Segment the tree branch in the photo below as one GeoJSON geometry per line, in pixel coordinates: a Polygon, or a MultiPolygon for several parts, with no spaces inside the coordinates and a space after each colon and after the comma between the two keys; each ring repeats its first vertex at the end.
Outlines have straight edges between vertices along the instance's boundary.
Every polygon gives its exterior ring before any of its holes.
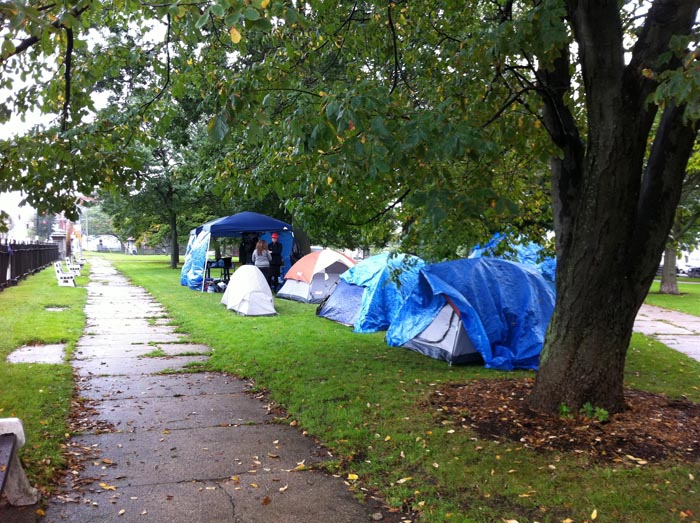
{"type": "MultiPolygon", "coordinates": [[[[635,240],[634,245],[638,246],[638,250],[645,246],[648,252],[659,252],[666,241],[667,233],[671,226],[682,191],[682,184],[688,160],[697,136],[697,127],[684,121],[684,107],[669,105],[663,113],[651,151],[641,189],[638,206],[636,227],[634,233],[635,240]]],[[[647,264],[656,265],[657,261],[649,260],[650,256],[645,256],[645,252],[636,252],[632,258],[639,267],[647,264]]]]}
{"type": "Polygon", "coordinates": [[[353,222],[348,222],[347,225],[354,226],[362,226],[367,225],[379,219],[392,210],[402,202],[410,193],[411,189],[409,188],[401,195],[391,204],[381,211],[376,214],[372,217],[364,222],[357,223],[353,222]]]}
{"type": "MultiPolygon", "coordinates": [[[[14,51],[4,58],[0,58],[0,67],[11,58],[21,54],[41,40],[42,34],[31,36],[23,40],[15,47],[14,51]]],[[[79,18],[81,14],[90,8],[90,3],[87,3],[84,7],[80,8],[77,6],[70,10],[70,14],[74,17],[79,18]]],[[[51,23],[46,26],[55,29],[60,29],[63,25],[59,16],[51,23]]]]}
{"type": "Polygon", "coordinates": [[[72,29],[66,26],[67,43],[65,57],[65,70],[64,74],[65,84],[65,98],[62,111],[61,120],[61,129],[64,133],[67,129],[68,118],[71,99],[71,83],[72,75],[71,71],[72,63],[72,58],[74,46],[74,37],[72,29]]]}
{"type": "Polygon", "coordinates": [[[390,94],[393,94],[398,84],[398,80],[400,76],[400,66],[398,52],[398,48],[396,30],[392,15],[392,4],[390,0],[387,10],[389,26],[392,38],[393,46],[394,65],[392,77],[392,86],[390,90],[390,94]]]}
{"type": "MultiPolygon", "coordinates": [[[[170,76],[171,68],[170,48],[171,26],[171,17],[169,13],[167,15],[167,26],[165,47],[166,57],[166,77],[164,82],[155,96],[148,101],[144,103],[139,107],[138,112],[142,114],[146,112],[150,106],[162,97],[169,86],[171,78],[170,76]]],[[[133,129],[125,143],[126,146],[132,141],[135,132],[133,129]]]]}

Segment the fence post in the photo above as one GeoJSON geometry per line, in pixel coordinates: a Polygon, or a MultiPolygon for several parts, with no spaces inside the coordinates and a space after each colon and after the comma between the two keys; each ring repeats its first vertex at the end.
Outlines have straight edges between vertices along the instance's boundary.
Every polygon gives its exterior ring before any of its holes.
{"type": "Polygon", "coordinates": [[[8,243],[6,239],[4,244],[4,246],[0,240],[0,292],[8,285],[8,271],[10,263],[10,256],[8,250],[8,243]]]}

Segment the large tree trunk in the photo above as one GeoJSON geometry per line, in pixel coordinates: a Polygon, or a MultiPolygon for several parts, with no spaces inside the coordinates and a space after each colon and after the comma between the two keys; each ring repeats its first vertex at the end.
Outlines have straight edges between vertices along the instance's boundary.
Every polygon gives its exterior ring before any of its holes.
{"type": "Polygon", "coordinates": [[[177,216],[173,213],[170,217],[170,240],[171,246],[170,267],[177,270],[179,262],[179,249],[177,227],[177,216]]]}
{"type": "Polygon", "coordinates": [[[629,64],[625,66],[622,28],[616,2],[596,3],[568,0],[568,14],[579,49],[583,79],[586,91],[587,137],[584,145],[565,96],[571,84],[568,56],[565,50],[553,68],[541,72],[545,125],[563,154],[552,161],[552,192],[557,248],[557,302],[542,353],[535,387],[528,401],[534,409],[555,413],[562,404],[576,410],[587,402],[615,413],[624,409],[623,378],[625,359],[636,316],[656,272],[679,198],[683,177],[696,132],[684,124],[683,109],[667,105],[658,127],[645,170],[643,162],[657,108],[646,101],[656,87],[642,73],[667,47],[671,35],[690,31],[699,1],[664,0],[654,2],[629,64]]]}
{"type": "Polygon", "coordinates": [[[660,294],[671,294],[676,295],[680,294],[678,286],[676,267],[676,253],[673,247],[667,245],[664,250],[664,261],[662,269],[660,288],[660,294]]]}

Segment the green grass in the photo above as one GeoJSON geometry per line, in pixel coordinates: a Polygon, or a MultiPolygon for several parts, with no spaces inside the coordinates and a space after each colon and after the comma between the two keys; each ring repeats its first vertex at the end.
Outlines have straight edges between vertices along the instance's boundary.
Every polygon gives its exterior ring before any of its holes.
{"type": "Polygon", "coordinates": [[[679,281],[678,287],[681,294],[677,295],[659,294],[660,281],[656,281],[652,284],[648,297],[647,295],[646,303],[682,312],[693,315],[700,316],[700,282],[696,283],[684,283],[679,281]]]}
{"type": "MultiPolygon", "coordinates": [[[[633,466],[622,463],[604,467],[589,462],[586,455],[531,451],[517,442],[507,444],[480,438],[461,423],[448,422],[426,400],[448,383],[471,380],[534,375],[526,372],[504,373],[477,366],[452,367],[407,350],[386,346],[382,334],[356,335],[349,328],[315,317],[315,306],[275,299],[278,316],[259,318],[240,317],[220,305],[221,294],[197,293],[179,285],[179,271],[168,269],[168,257],[108,256],[135,283],[148,289],[167,309],[179,331],[189,333],[193,341],[213,348],[207,369],[229,372],[250,379],[289,414],[277,422],[296,425],[325,444],[335,457],[327,469],[339,475],[357,474],[356,489],[360,492],[377,492],[393,506],[420,512],[419,522],[499,522],[512,519],[521,523],[575,521],[592,521],[591,514],[596,510],[596,522],[646,522],[693,521],[682,517],[681,511],[700,512],[698,464],[668,463],[633,466]]],[[[635,334],[629,353],[625,379],[630,386],[700,401],[700,364],[647,338],[635,334]]],[[[11,387],[5,386],[9,365],[0,362],[0,407],[8,411],[29,410],[22,402],[37,389],[51,390],[26,379],[15,379],[11,387]],[[13,397],[6,396],[5,389],[17,391],[13,397]]],[[[41,309],[41,287],[51,287],[51,294],[85,298],[82,289],[59,288],[46,278],[37,292],[27,289],[20,315],[28,317],[41,309]]],[[[49,366],[54,389],[71,390],[69,366],[49,366]]],[[[43,411],[33,411],[29,441],[41,439],[46,427],[39,422],[46,419],[43,411]]],[[[27,457],[36,466],[47,453],[30,450],[27,457]]],[[[65,416],[68,406],[62,395],[62,401],[51,408],[65,416]]],[[[47,444],[58,447],[62,440],[60,430],[47,444]]],[[[6,353],[22,342],[3,340],[6,353]]],[[[0,295],[3,311],[11,294],[6,291],[0,295]]],[[[32,468],[33,479],[46,480],[36,474],[42,470],[37,466],[32,468]]]]}
{"type": "Polygon", "coordinates": [[[82,276],[77,278],[78,287],[58,287],[52,266],[21,281],[19,285],[7,288],[0,293],[0,330],[3,334],[0,338],[0,417],[17,417],[22,419],[28,442],[20,453],[31,477],[42,487],[49,487],[51,480],[64,464],[61,445],[66,440],[67,421],[73,389],[72,369],[70,363],[56,364],[6,364],[6,357],[14,350],[25,345],[66,343],[67,359],[72,353],[76,343],[84,328],[85,320],[83,310],[86,299],[85,289],[79,286],[86,283],[88,277],[82,276]]]}
{"type": "MultiPolygon", "coordinates": [[[[166,307],[180,331],[189,333],[195,341],[213,347],[208,368],[254,379],[257,387],[268,392],[270,398],[285,409],[289,416],[278,422],[295,424],[324,443],[336,458],[328,470],[341,475],[358,474],[358,487],[379,492],[394,507],[419,511],[421,522],[491,522],[512,519],[523,522],[590,521],[594,509],[600,522],[655,522],[682,521],[680,510],[700,514],[699,476],[697,464],[665,463],[633,468],[626,465],[600,466],[590,463],[584,454],[534,453],[516,442],[509,445],[478,438],[468,427],[446,422],[426,404],[427,397],[449,382],[531,375],[527,372],[503,373],[476,366],[451,367],[413,352],[386,346],[382,334],[354,335],[349,328],[316,317],[314,306],[276,299],[277,317],[251,318],[234,315],[220,304],[221,295],[196,292],[179,286],[179,272],[166,268],[167,258],[113,257],[120,269],[137,284],[145,287],[166,307]]],[[[626,375],[627,385],[700,401],[700,364],[654,341],[635,334],[629,355],[626,375]]]]}

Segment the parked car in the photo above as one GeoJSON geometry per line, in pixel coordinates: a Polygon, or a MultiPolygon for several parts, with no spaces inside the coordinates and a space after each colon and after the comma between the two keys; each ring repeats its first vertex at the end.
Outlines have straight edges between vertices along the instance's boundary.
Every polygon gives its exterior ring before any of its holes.
{"type": "Polygon", "coordinates": [[[700,278],[700,267],[690,267],[687,269],[687,273],[688,277],[700,278]]]}

